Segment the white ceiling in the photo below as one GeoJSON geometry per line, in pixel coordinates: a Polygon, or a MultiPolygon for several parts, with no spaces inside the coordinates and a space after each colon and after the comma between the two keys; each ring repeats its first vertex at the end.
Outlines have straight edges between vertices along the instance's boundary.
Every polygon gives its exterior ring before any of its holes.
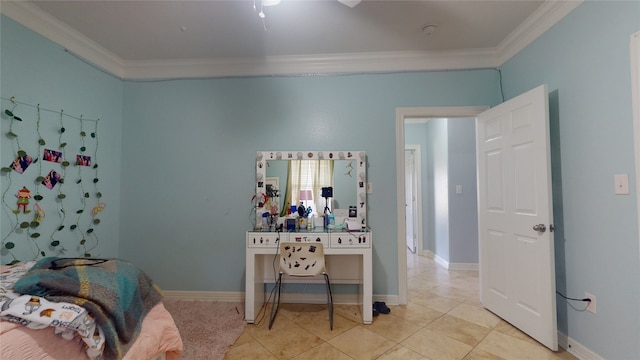
{"type": "Polygon", "coordinates": [[[140,1],[91,0],[75,1],[46,0],[42,1],[2,1],[2,12],[63,46],[72,53],[122,78],[139,78],[254,75],[294,73],[390,71],[496,67],[576,7],[580,2],[565,0],[510,0],[506,1],[470,0],[429,1],[365,0],[352,8],[334,0],[282,0],[278,6],[262,7],[261,0],[211,0],[189,1],[146,0],[140,1]],[[422,30],[427,25],[435,25],[435,32],[426,35],[422,30]],[[265,12],[264,22],[258,15],[261,9],[265,12]]]}

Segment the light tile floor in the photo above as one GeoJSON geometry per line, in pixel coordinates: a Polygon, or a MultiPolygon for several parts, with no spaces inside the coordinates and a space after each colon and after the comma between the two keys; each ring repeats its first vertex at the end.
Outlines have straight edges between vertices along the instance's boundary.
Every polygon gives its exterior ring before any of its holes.
{"type": "Polygon", "coordinates": [[[260,359],[329,360],[355,359],[408,360],[418,359],[439,360],[560,359],[577,359],[563,349],[557,352],[552,352],[528,336],[483,308],[479,301],[478,271],[447,270],[428,258],[408,253],[409,304],[404,306],[389,306],[392,313],[375,316],[371,325],[362,325],[359,307],[355,305],[335,305],[333,332],[329,329],[326,305],[282,304],[272,329],[268,330],[268,317],[259,325],[248,324],[244,332],[231,348],[225,359],[230,360],[260,359]]]}

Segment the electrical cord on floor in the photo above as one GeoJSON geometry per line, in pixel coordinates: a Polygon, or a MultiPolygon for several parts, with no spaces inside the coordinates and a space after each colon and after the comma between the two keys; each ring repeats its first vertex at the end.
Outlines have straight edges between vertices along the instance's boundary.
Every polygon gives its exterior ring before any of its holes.
{"type": "Polygon", "coordinates": [[[585,311],[589,305],[588,303],[584,308],[585,309],[580,309],[576,308],[568,302],[569,300],[573,301],[577,301],[590,303],[592,300],[589,298],[574,298],[568,297],[564,295],[558,291],[556,291],[556,294],[560,295],[562,297],[567,300],[567,302],[570,306],[576,310],[581,311],[585,311]]]}
{"type": "Polygon", "coordinates": [[[276,249],[272,263],[272,267],[274,272],[274,281],[275,283],[271,290],[267,299],[263,304],[261,308],[255,316],[256,321],[254,321],[254,326],[260,326],[263,322],[266,316],[266,311],[267,305],[271,300],[272,296],[274,296],[277,289],[278,281],[278,271],[276,271],[276,262],[278,258],[281,226],[277,231],[276,249]],[[260,318],[261,312],[262,314],[260,318]]]}
{"type": "Polygon", "coordinates": [[[270,293],[267,299],[263,304],[261,308],[256,315],[255,318],[257,321],[254,320],[254,325],[256,326],[260,326],[266,318],[266,314],[267,304],[271,301],[271,297],[275,294],[276,286],[278,284],[275,284],[270,292],[270,293]],[[260,316],[261,312],[263,314],[260,316]]]}

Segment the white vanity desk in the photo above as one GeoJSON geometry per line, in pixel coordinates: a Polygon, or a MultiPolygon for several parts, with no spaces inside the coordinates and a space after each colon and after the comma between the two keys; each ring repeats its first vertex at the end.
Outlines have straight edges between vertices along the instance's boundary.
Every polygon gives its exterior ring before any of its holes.
{"type": "MultiPolygon", "coordinates": [[[[323,244],[328,276],[332,284],[359,284],[359,299],[353,301],[361,304],[362,319],[364,324],[372,324],[372,233],[368,231],[358,231],[350,232],[340,229],[325,229],[317,227],[291,232],[250,231],[246,233],[245,316],[247,322],[254,323],[259,312],[266,300],[265,284],[276,283],[276,273],[279,259],[276,259],[279,242],[316,242],[323,244]]],[[[367,229],[367,206],[366,179],[367,159],[364,151],[349,151],[345,150],[325,151],[258,151],[256,155],[256,217],[255,228],[260,228],[263,214],[269,214],[272,204],[280,204],[275,210],[278,211],[284,207],[280,202],[279,190],[284,198],[290,171],[301,160],[319,165],[329,164],[332,176],[319,179],[322,194],[317,187],[313,196],[317,212],[322,214],[321,206],[325,204],[325,210],[336,211],[337,203],[341,205],[341,209],[348,210],[348,220],[355,223],[356,229],[367,229]],[[325,186],[332,193],[325,195],[325,186]]],[[[312,294],[312,298],[304,300],[316,301],[313,296],[318,295],[319,303],[324,302],[324,294],[312,294]]],[[[297,195],[289,194],[295,204],[298,199],[297,195]]],[[[294,279],[287,278],[286,282],[294,282],[294,279]]],[[[305,278],[304,283],[311,282],[305,278]]]]}
{"type": "MultiPolygon", "coordinates": [[[[275,283],[275,277],[273,266],[273,261],[277,251],[279,241],[288,242],[317,242],[323,244],[327,263],[327,270],[332,284],[359,284],[360,292],[358,301],[361,305],[362,320],[364,324],[372,324],[372,232],[351,232],[341,231],[327,232],[323,231],[313,232],[255,232],[251,231],[246,233],[246,265],[245,318],[248,323],[254,323],[261,308],[266,300],[265,283],[275,283]]],[[[325,294],[318,294],[321,303],[325,300],[325,294]]],[[[320,279],[318,283],[324,283],[320,279]]]]}

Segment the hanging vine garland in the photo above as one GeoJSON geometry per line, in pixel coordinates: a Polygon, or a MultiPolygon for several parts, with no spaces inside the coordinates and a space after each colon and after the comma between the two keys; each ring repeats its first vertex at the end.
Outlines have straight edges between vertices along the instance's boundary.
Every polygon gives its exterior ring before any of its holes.
{"type": "MultiPolygon", "coordinates": [[[[15,243],[8,240],[10,236],[14,234],[18,229],[18,216],[9,206],[6,201],[6,196],[12,183],[12,179],[11,177],[13,169],[13,162],[11,167],[1,167],[2,174],[7,176],[8,182],[7,187],[2,194],[2,199],[3,209],[6,213],[8,218],[11,222],[11,230],[2,239],[2,250],[7,252],[13,259],[10,264],[13,264],[19,261],[12,251],[15,247],[15,243]]],[[[18,137],[13,131],[14,121],[22,121],[22,119],[14,115],[15,109],[17,105],[13,97],[10,100],[12,105],[10,111],[9,109],[5,110],[5,114],[9,117],[10,121],[9,130],[6,135],[7,137],[15,139],[15,142],[18,149],[20,148],[18,137]]],[[[21,156],[20,152],[18,152],[18,156],[21,156]]]]}
{"type": "MultiPolygon", "coordinates": [[[[2,201],[4,210],[8,215],[9,211],[14,215],[8,217],[12,225],[8,234],[3,238],[2,245],[2,250],[14,258],[11,263],[17,262],[18,260],[14,252],[10,250],[15,249],[16,243],[8,240],[10,236],[17,235],[24,233],[28,241],[21,242],[30,245],[34,252],[34,256],[46,254],[41,249],[37,240],[40,235],[35,229],[39,226],[38,222],[25,220],[32,211],[29,207],[29,202],[32,197],[31,192],[25,184],[15,194],[17,207],[13,209],[7,204],[6,197],[12,183],[12,174],[14,171],[22,176],[30,166],[38,161],[38,157],[33,158],[23,149],[20,143],[20,133],[26,134],[30,130],[26,128],[27,122],[23,122],[22,118],[15,115],[17,104],[13,96],[11,99],[11,109],[7,109],[4,113],[10,120],[9,130],[6,134],[9,138],[14,139],[17,150],[17,154],[8,168],[3,168],[3,174],[7,173],[8,183],[7,187],[3,193],[2,201]],[[21,131],[14,129],[15,121],[20,121],[21,131]]],[[[39,105],[37,114],[39,119],[39,105]]],[[[36,126],[40,126],[38,121],[36,126]]],[[[41,209],[38,205],[37,209],[41,209]]]]}
{"type": "MultiPolygon", "coordinates": [[[[37,230],[38,226],[40,225],[40,221],[38,221],[41,212],[36,211],[36,216],[33,221],[23,221],[19,226],[27,231],[25,231],[31,241],[37,252],[44,257],[46,254],[40,247],[38,241],[37,241],[41,234],[37,230]]],[[[37,108],[36,130],[38,137],[38,154],[42,153],[42,147],[46,144],[40,133],[40,106],[38,103],[37,108]]],[[[36,209],[40,208],[38,203],[42,196],[38,196],[39,187],[39,183],[36,179],[35,185],[36,189],[36,195],[34,199],[37,205],[36,209]]],[[[40,173],[42,165],[41,161],[38,165],[38,173],[40,173]]],[[[24,188],[18,192],[23,192],[27,189],[23,187],[24,188]]],[[[30,197],[30,194],[27,195],[30,197]]],[[[28,211],[27,213],[32,211],[28,211]]]]}
{"type": "MultiPolygon", "coordinates": [[[[40,103],[37,106],[37,119],[36,128],[39,140],[38,141],[39,145],[38,154],[42,153],[42,147],[46,144],[40,132],[40,122],[41,118],[40,107],[40,103]]],[[[40,180],[39,182],[37,177],[35,182],[36,188],[36,193],[33,199],[37,202],[42,201],[43,197],[40,193],[40,186],[39,188],[40,180]]],[[[38,173],[41,174],[42,172],[42,161],[38,165],[38,173]]]]}
{"type": "Polygon", "coordinates": [[[97,139],[98,121],[75,117],[56,111],[41,109],[40,104],[36,105],[22,104],[36,109],[36,122],[25,121],[16,114],[17,103],[13,97],[9,99],[11,106],[2,113],[9,121],[9,127],[6,136],[12,140],[17,150],[17,156],[11,166],[1,168],[1,173],[7,180],[3,185],[2,200],[3,210],[9,220],[10,230],[2,237],[0,251],[3,256],[11,256],[11,264],[23,260],[25,246],[30,246],[33,253],[33,259],[48,256],[48,251],[60,254],[68,252],[69,241],[74,241],[81,256],[91,257],[93,252],[99,248],[99,239],[93,228],[100,222],[96,215],[105,208],[105,204],[99,200],[102,196],[97,186],[98,181],[97,160],[98,143],[97,139]],[[20,140],[29,139],[19,134],[37,134],[37,151],[54,166],[60,166],[60,169],[44,168],[42,162],[38,163],[36,178],[23,174],[27,166],[38,161],[38,155],[34,155],[35,161],[22,148],[20,140]],[[41,133],[41,111],[53,112],[57,114],[59,126],[57,130],[58,142],[58,150],[47,147],[47,132],[41,133]],[[93,168],[93,181],[96,200],[91,212],[87,211],[92,194],[84,188],[83,173],[93,168]],[[22,175],[20,181],[27,179],[27,183],[17,184],[22,187],[15,195],[18,207],[14,210],[9,204],[9,194],[16,185],[12,178],[13,170],[22,175]],[[79,138],[69,137],[69,133],[65,127],[65,118],[73,118],[79,121],[79,138]],[[93,121],[95,126],[90,138],[95,140],[91,156],[86,155],[88,146],[85,129],[87,121],[93,121]],[[76,184],[68,184],[63,187],[68,174],[67,168],[73,165],[78,167],[78,178],[76,184]],[[72,165],[67,156],[67,142],[79,144],[76,160],[72,165]],[[77,201],[75,221],[69,227],[66,223],[67,213],[65,208],[77,201]],[[53,206],[58,209],[58,218],[48,216],[45,221],[45,210],[53,206]],[[69,199],[63,190],[68,186],[77,191],[69,199]],[[28,179],[32,179],[35,186],[33,198],[28,186],[28,179]],[[46,196],[47,189],[52,190],[56,187],[57,197],[46,196]],[[48,242],[42,243],[42,233],[49,231],[48,242]],[[21,234],[25,235],[29,241],[17,241],[21,234]],[[19,160],[25,160],[26,166],[18,168],[19,160]],[[23,125],[32,127],[30,129],[23,126],[16,128],[18,121],[23,125]],[[29,209],[29,201],[32,197],[35,203],[29,209]],[[20,248],[22,252],[15,252],[20,248]],[[91,240],[89,245],[86,240],[91,240]]]}
{"type": "MultiPolygon", "coordinates": [[[[76,210],[77,217],[75,223],[71,226],[72,230],[76,230],[80,225],[79,223],[83,212],[86,205],[85,198],[81,196],[81,208],[78,210],[76,210]]],[[[76,160],[75,164],[77,168],[77,177],[76,182],[79,186],[79,193],[83,195],[84,191],[81,173],[81,168],[78,160],[76,155],[76,160]]],[[[82,115],[80,117],[80,132],[81,146],[79,149],[80,152],[83,152],[85,148],[82,115]]],[[[88,252],[85,245],[86,241],[82,233],[74,232],[75,236],[82,239],[78,242],[83,249],[84,247],[84,251],[85,257],[88,252]]]]}
{"type": "Polygon", "coordinates": [[[84,228],[81,227],[81,219],[87,207],[87,200],[91,195],[85,191],[83,177],[82,179],[83,168],[91,165],[91,157],[86,155],[86,133],[84,129],[84,123],[81,115],[80,120],[80,128],[81,146],[79,149],[79,154],[77,155],[75,164],[78,169],[78,178],[77,182],[80,186],[80,196],[82,207],[76,211],[77,217],[75,225],[78,230],[78,235],[81,239],[79,244],[83,248],[85,257],[91,257],[91,251],[95,249],[98,245],[97,241],[94,240],[92,245],[88,244],[88,239],[93,231],[90,227],[90,223],[84,228]]]}
{"type": "MultiPolygon", "coordinates": [[[[92,209],[90,222],[86,231],[87,237],[93,238],[94,243],[94,247],[85,251],[85,256],[91,256],[90,251],[97,246],[99,242],[99,238],[94,230],[94,226],[96,226],[100,223],[100,219],[96,217],[106,207],[106,203],[100,202],[102,195],[98,187],[98,172],[97,151],[99,146],[98,135],[98,125],[99,119],[95,121],[94,130],[90,135],[95,141],[94,151],[91,159],[84,162],[86,166],[91,165],[91,161],[93,161],[92,169],[94,170],[94,175],[93,180],[95,195],[97,200],[95,205],[92,209]]],[[[91,195],[87,192],[83,194],[85,198],[89,198],[91,195]]]]}
{"type": "Polygon", "coordinates": [[[59,219],[59,224],[55,231],[51,233],[49,246],[56,250],[59,254],[63,254],[67,251],[65,247],[61,245],[61,241],[55,238],[55,235],[59,235],[65,228],[64,222],[66,218],[66,214],[63,207],[65,196],[62,189],[66,175],[66,167],[68,166],[68,162],[66,159],[66,152],[63,151],[67,143],[63,141],[63,135],[65,134],[64,119],[64,110],[60,110],[59,117],[58,142],[59,154],[61,154],[61,160],[62,176],[61,181],[56,198],[57,198],[60,204],[58,211],[59,219]]]}
{"type": "MultiPolygon", "coordinates": [[[[36,210],[34,219],[29,223],[28,232],[30,237],[33,241],[39,253],[43,256],[45,256],[45,252],[41,250],[36,240],[40,237],[40,233],[36,231],[44,217],[39,202],[43,198],[39,193],[39,186],[40,184],[37,180],[35,184],[36,190],[36,195],[33,197],[36,202],[36,206],[33,208],[36,210]]],[[[41,154],[43,147],[46,143],[42,136],[40,132],[40,121],[41,119],[40,104],[37,104],[37,112],[36,129],[38,137],[38,154],[41,154]]],[[[41,173],[42,166],[42,162],[38,162],[38,173],[41,173]]]]}

